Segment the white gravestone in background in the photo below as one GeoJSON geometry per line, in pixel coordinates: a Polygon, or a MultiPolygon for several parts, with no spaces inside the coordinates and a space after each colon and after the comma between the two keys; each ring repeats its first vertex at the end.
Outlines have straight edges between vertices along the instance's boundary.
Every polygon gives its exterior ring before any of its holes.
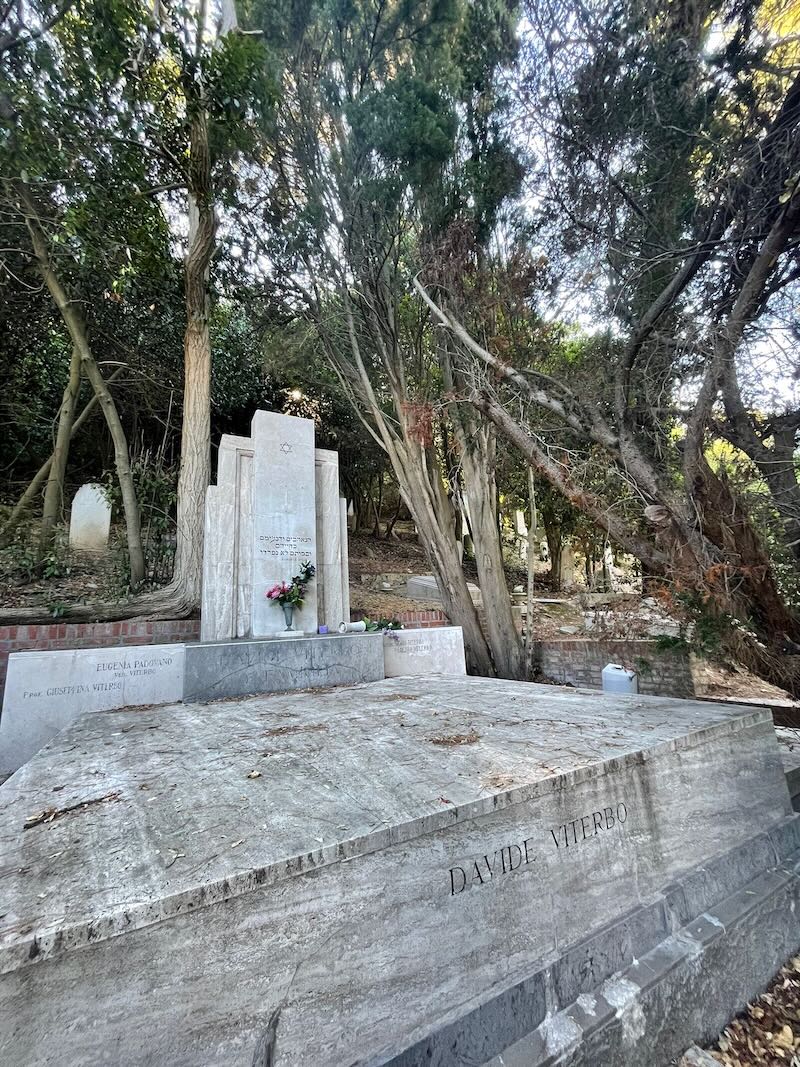
{"type": "Polygon", "coordinates": [[[561,558],[561,588],[566,591],[573,589],[575,585],[575,558],[573,549],[567,546],[562,549],[561,558]]]}
{"type": "Polygon", "coordinates": [[[111,517],[111,507],[101,486],[93,483],[89,483],[80,487],[73,500],[71,508],[69,532],[69,546],[75,550],[89,552],[101,552],[107,548],[111,517]]]}
{"type": "Polygon", "coordinates": [[[10,655],[0,723],[0,772],[14,771],[80,715],[87,712],[178,701],[183,698],[184,644],[169,644],[54,651],[24,651],[10,655]]]}

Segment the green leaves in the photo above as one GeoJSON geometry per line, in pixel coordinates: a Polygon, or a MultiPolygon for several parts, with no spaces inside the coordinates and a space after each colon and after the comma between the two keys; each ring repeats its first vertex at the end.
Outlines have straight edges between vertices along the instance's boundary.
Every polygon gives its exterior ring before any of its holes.
{"type": "Polygon", "coordinates": [[[387,177],[398,167],[403,180],[413,188],[420,188],[435,175],[453,153],[457,128],[457,120],[453,101],[447,97],[441,88],[410,71],[401,71],[392,81],[361,96],[345,109],[353,134],[352,155],[362,161],[368,171],[370,154],[375,153],[383,164],[388,165],[387,177]]]}

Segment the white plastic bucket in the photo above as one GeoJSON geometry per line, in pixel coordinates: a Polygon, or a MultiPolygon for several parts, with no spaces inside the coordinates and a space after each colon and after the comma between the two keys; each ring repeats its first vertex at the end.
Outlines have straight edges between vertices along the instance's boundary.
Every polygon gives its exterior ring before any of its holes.
{"type": "Polygon", "coordinates": [[[638,694],[638,677],[635,671],[627,669],[622,665],[608,663],[601,672],[603,691],[608,693],[625,694],[638,694]]]}

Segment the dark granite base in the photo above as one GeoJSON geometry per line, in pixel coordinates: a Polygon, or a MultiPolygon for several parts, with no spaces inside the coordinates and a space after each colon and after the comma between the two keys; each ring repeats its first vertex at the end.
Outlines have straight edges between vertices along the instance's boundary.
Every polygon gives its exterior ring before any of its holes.
{"type": "Polygon", "coordinates": [[[352,634],[188,644],[185,653],[184,702],[210,701],[229,697],[373,682],[384,679],[383,634],[352,634]]]}

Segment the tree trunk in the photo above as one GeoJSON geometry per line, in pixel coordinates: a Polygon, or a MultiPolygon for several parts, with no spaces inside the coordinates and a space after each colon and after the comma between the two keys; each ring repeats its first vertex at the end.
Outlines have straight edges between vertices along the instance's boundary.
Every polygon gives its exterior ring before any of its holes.
{"type": "Polygon", "coordinates": [[[530,519],[527,538],[527,581],[526,614],[526,639],[525,643],[526,659],[526,677],[529,682],[533,680],[535,668],[534,661],[533,616],[535,561],[535,547],[538,536],[538,516],[536,504],[535,485],[533,469],[528,467],[528,492],[530,512],[530,519]]]}
{"type": "Polygon", "coordinates": [[[545,517],[543,521],[550,559],[550,581],[552,592],[558,592],[561,588],[561,561],[562,547],[561,526],[556,522],[550,521],[545,517]]]}
{"type": "Polygon", "coordinates": [[[495,446],[493,429],[477,419],[471,421],[469,438],[460,418],[454,424],[461,449],[462,474],[470,518],[479,583],[482,595],[487,636],[497,674],[503,678],[520,679],[526,676],[521,637],[515,625],[511,600],[506,581],[496,507],[495,446]]]}
{"type": "MultiPolygon", "coordinates": [[[[496,474],[496,436],[494,426],[474,409],[462,404],[450,404],[449,412],[460,459],[463,485],[485,615],[485,628],[496,672],[501,678],[524,679],[526,671],[521,635],[516,628],[511,600],[506,581],[499,522],[499,510],[496,474]]],[[[450,394],[456,389],[463,391],[465,385],[446,345],[440,345],[439,353],[445,386],[450,394]]]]}
{"type": "Polygon", "coordinates": [[[60,517],[63,505],[65,475],[77,401],[80,389],[81,377],[81,360],[79,348],[73,343],[67,383],[65,387],[58,417],[58,426],[44,498],[38,553],[39,562],[52,546],[55,532],[55,526],[60,517]]]}
{"type": "Polygon", "coordinates": [[[402,497],[398,492],[398,498],[396,507],[391,518],[387,523],[384,535],[385,539],[388,539],[394,536],[394,527],[401,513],[403,505],[403,501],[402,497]]]}
{"type": "Polygon", "coordinates": [[[141,541],[139,512],[131,470],[127,440],[116,406],[92,353],[85,321],[77,306],[71,301],[52,266],[47,243],[33,199],[25,183],[19,181],[17,188],[24,210],[38,268],[47,287],[62,316],[72,341],[80,356],[82,370],[92,386],[106,421],[114,445],[116,469],[122,495],[125,518],[132,590],[138,589],[144,579],[144,561],[141,541]]]}
{"type": "Polygon", "coordinates": [[[378,484],[377,503],[373,495],[371,500],[374,514],[374,525],[372,533],[375,538],[381,538],[381,522],[380,518],[383,500],[383,484],[384,476],[383,471],[380,471],[377,477],[378,484]]]}
{"type": "Polygon", "coordinates": [[[401,491],[418,530],[442,595],[444,609],[452,623],[462,627],[468,667],[471,673],[490,677],[495,675],[494,664],[467,583],[459,557],[457,543],[452,533],[452,507],[439,480],[432,484],[424,461],[412,453],[413,443],[398,442],[395,447],[400,469],[396,471],[401,491]]]}
{"type": "Polygon", "coordinates": [[[96,395],[110,432],[114,448],[116,469],[121,490],[125,520],[130,569],[130,587],[135,593],[143,582],[145,573],[140,524],[140,516],[130,464],[127,440],[116,406],[102,374],[87,345],[81,356],[83,370],[96,395]]]}
{"type": "Polygon", "coordinates": [[[340,340],[329,335],[321,318],[316,320],[328,359],[346,389],[354,409],[367,429],[389,458],[402,496],[413,520],[441,592],[445,611],[452,623],[462,627],[468,668],[473,673],[492,677],[495,673],[489,648],[463,572],[454,533],[454,509],[443,485],[441,472],[432,442],[426,445],[419,440],[418,428],[409,423],[404,385],[385,350],[382,355],[389,379],[394,416],[390,424],[379,401],[363,360],[349,293],[345,290],[342,295],[350,345],[350,357],[346,373],[342,369],[340,340]]]}
{"type": "Polygon", "coordinates": [[[215,246],[216,222],[211,195],[211,163],[209,149],[209,125],[207,112],[200,106],[192,118],[190,140],[189,227],[188,251],[185,264],[185,300],[187,324],[184,342],[184,389],[180,468],[177,491],[176,553],[172,585],[184,603],[194,608],[200,606],[204,528],[205,495],[210,479],[210,406],[211,354],[208,287],[210,263],[215,246]]]}

